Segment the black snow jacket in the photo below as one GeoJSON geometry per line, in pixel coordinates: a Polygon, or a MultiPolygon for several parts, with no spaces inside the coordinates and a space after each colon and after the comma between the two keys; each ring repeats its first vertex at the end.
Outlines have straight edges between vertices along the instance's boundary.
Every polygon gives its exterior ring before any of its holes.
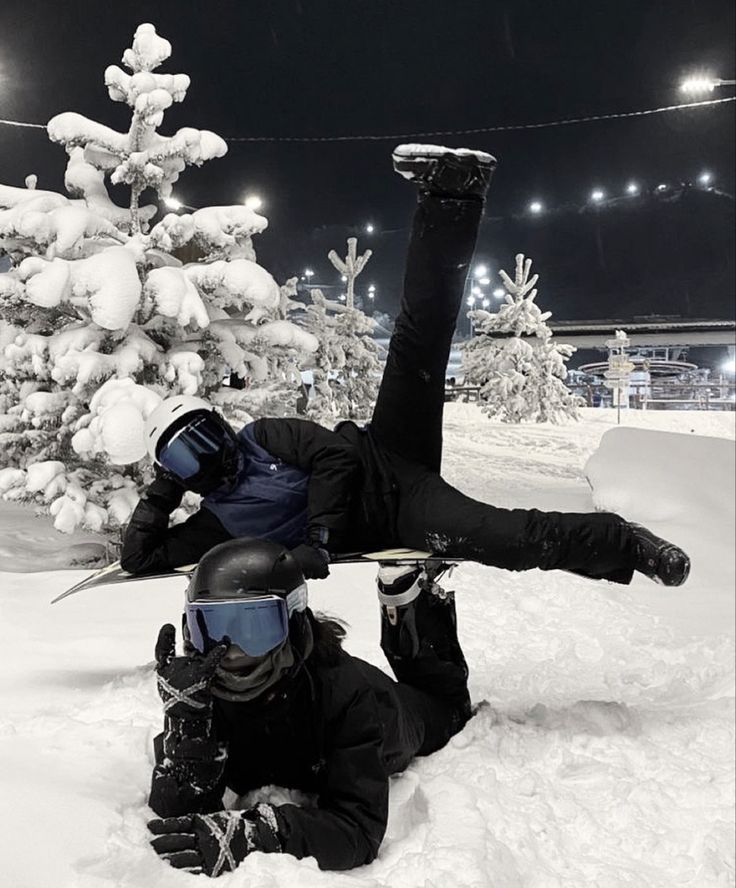
{"type": "Polygon", "coordinates": [[[214,791],[198,797],[196,772],[192,772],[191,785],[183,786],[173,809],[169,792],[157,790],[168,779],[160,734],[154,743],[157,760],[149,803],[158,816],[179,816],[185,808],[190,813],[211,813],[222,808],[222,795],[226,787],[240,795],[269,784],[311,793],[313,804],[274,806],[282,850],[298,858],[314,856],[322,869],[345,870],[373,861],[386,831],[390,774],[404,770],[414,756],[435,750],[426,746],[421,720],[406,717],[400,686],[377,668],[341,650],[331,665],[315,665],[310,657],[287,694],[278,695],[266,705],[227,702],[216,698],[213,720],[216,739],[225,744],[227,759],[223,778],[214,791]]]}
{"type": "MultiPolygon", "coordinates": [[[[314,528],[329,529],[328,549],[333,553],[385,548],[395,541],[397,488],[392,467],[386,455],[375,442],[369,428],[360,428],[351,422],[343,423],[333,432],[312,422],[299,419],[266,419],[255,421],[252,425],[254,440],[277,460],[308,473],[306,538],[314,528]]],[[[169,528],[169,515],[179,504],[180,497],[144,496],[132,515],[123,540],[121,564],[125,570],[138,574],[158,572],[197,562],[204,553],[214,546],[233,537],[206,505],[182,524],[169,528]]]]}

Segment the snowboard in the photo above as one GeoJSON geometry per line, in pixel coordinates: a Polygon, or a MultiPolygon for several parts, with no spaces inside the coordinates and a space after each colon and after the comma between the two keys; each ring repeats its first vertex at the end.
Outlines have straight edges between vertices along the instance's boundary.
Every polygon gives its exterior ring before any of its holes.
{"type": "MultiPolygon", "coordinates": [[[[169,571],[139,575],[132,574],[122,569],[118,561],[96,571],[90,576],[63,592],[52,600],[53,604],[79,592],[101,586],[178,576],[188,576],[196,569],[196,564],[181,566],[169,571]]],[[[337,555],[331,562],[331,566],[342,564],[361,563],[388,563],[400,565],[404,564],[409,565],[430,561],[448,564],[457,564],[463,559],[447,558],[424,551],[405,548],[395,548],[371,552],[359,552],[337,555]]]]}

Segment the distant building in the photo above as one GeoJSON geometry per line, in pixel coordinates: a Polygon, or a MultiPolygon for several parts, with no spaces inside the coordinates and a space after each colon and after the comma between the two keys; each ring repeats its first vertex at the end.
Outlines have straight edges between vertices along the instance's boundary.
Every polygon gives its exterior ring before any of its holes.
{"type": "Polygon", "coordinates": [[[617,329],[624,330],[630,340],[630,353],[639,352],[642,356],[655,361],[694,361],[693,366],[718,367],[727,355],[732,357],[736,344],[736,320],[689,319],[678,317],[652,316],[625,319],[549,322],[550,329],[559,340],[575,346],[579,350],[571,357],[570,368],[579,368],[596,361],[600,361],[599,353],[607,353],[606,341],[615,335],[617,329]]]}

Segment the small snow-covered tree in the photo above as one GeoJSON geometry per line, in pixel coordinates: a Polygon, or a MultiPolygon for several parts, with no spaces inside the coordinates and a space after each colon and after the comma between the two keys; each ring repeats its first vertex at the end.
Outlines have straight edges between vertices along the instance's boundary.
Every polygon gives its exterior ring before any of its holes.
{"type": "Polygon", "coordinates": [[[125,523],[137,499],[137,489],[148,470],[142,425],[163,397],[176,393],[198,394],[221,406],[236,422],[284,400],[284,390],[299,383],[298,359],[317,349],[317,339],[287,319],[293,308],[294,281],[282,287],[257,262],[251,238],[264,230],[269,222],[244,205],[209,207],[184,215],[168,214],[150,228],[157,206],[140,204],[147,188],[166,198],[184,167],[225,155],[226,143],[214,133],[184,127],[169,137],[157,132],[168,107],[183,100],[190,82],[188,76],[152,73],[171,53],[171,45],[149,24],[142,24],[122,59],[130,74],[113,65],[104,74],[110,97],[131,107],[131,122],[123,133],[75,113],[59,114],[48,123],[49,138],[64,145],[69,156],[64,183],[69,196],[37,189],[35,177],[28,177],[25,188],[0,186],[0,248],[12,258],[13,268],[0,276],[0,432],[5,468],[0,471],[0,493],[12,498],[30,498],[48,504],[58,529],[68,531],[81,524],[93,529],[125,523]],[[129,207],[115,206],[107,192],[105,178],[130,186],[129,207]],[[222,386],[222,380],[232,371],[247,382],[244,392],[222,386]],[[174,254],[187,250],[201,259],[185,265],[174,254]]]}
{"type": "Polygon", "coordinates": [[[354,308],[354,288],[356,280],[372,255],[370,248],[362,255],[357,257],[357,238],[352,237],[347,239],[348,252],[344,260],[339,257],[335,250],[331,250],[328,255],[329,260],[345,279],[346,285],[346,305],[348,309],[354,308]]]}
{"type": "Polygon", "coordinates": [[[582,401],[570,392],[564,383],[567,374],[566,362],[575,350],[574,346],[556,343],[546,322],[552,312],[542,312],[536,304],[538,274],[530,275],[532,261],[518,253],[514,281],[502,270],[500,274],[506,290],[505,302],[496,314],[480,310],[468,312],[477,334],[463,347],[463,367],[466,383],[480,386],[480,397],[483,411],[491,417],[514,423],[530,420],[559,422],[565,419],[577,419],[577,408],[582,401]]]}
{"type": "Polygon", "coordinates": [[[342,419],[369,420],[374,405],[382,371],[378,345],[373,337],[374,321],[353,305],[327,300],[320,289],[312,289],[311,294],[312,304],[307,306],[305,326],[319,341],[319,347],[310,364],[313,372],[314,390],[307,412],[310,417],[329,426],[342,419]]]}

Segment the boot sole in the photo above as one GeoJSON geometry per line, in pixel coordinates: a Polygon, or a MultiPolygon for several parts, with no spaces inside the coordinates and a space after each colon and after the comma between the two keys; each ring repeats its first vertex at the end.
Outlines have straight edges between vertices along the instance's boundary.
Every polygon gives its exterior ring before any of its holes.
{"type": "Polygon", "coordinates": [[[408,144],[399,146],[392,152],[392,159],[395,171],[400,175],[410,180],[420,176],[431,162],[451,158],[459,161],[461,165],[477,165],[492,170],[496,165],[496,159],[491,155],[485,152],[468,149],[453,149],[442,146],[430,145],[408,144]]]}

